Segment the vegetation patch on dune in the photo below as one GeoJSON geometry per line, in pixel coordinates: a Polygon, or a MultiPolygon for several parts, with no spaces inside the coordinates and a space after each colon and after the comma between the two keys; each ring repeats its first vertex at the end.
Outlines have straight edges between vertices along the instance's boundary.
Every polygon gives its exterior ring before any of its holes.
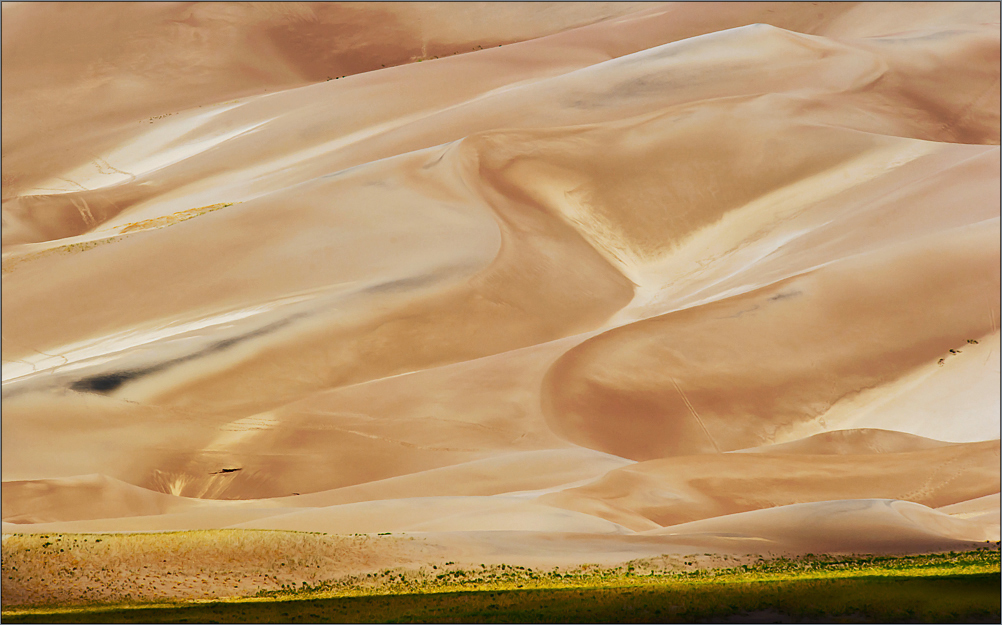
{"type": "Polygon", "coordinates": [[[184,210],[160,217],[128,223],[123,226],[119,236],[113,236],[87,241],[78,242],[50,248],[36,252],[14,255],[9,258],[2,259],[2,272],[5,276],[24,263],[56,254],[73,254],[89,250],[102,245],[119,241],[123,239],[122,235],[134,233],[139,231],[167,227],[233,205],[232,203],[221,203],[184,210]]]}
{"type": "Polygon", "coordinates": [[[4,610],[4,622],[693,622],[722,619],[808,620],[836,619],[852,622],[998,622],[1000,613],[999,584],[999,549],[997,543],[976,551],[901,557],[881,556],[812,556],[764,560],[742,566],[705,570],[665,569],[665,559],[639,560],[617,567],[582,566],[569,570],[543,570],[507,565],[462,568],[454,564],[426,567],[418,571],[386,570],[311,585],[307,583],[258,592],[256,596],[207,602],[128,603],[4,610]]]}
{"type": "Polygon", "coordinates": [[[123,234],[136,231],[156,228],[160,228],[176,224],[201,215],[234,205],[232,203],[219,203],[211,205],[179,211],[172,214],[150,219],[125,224],[121,231],[123,234]]]}
{"type": "Polygon", "coordinates": [[[10,273],[19,266],[26,262],[57,254],[61,254],[65,255],[78,253],[92,249],[96,247],[121,240],[124,237],[118,236],[112,236],[105,238],[68,244],[22,255],[14,255],[10,258],[3,259],[2,266],[2,273],[5,275],[10,273]]]}

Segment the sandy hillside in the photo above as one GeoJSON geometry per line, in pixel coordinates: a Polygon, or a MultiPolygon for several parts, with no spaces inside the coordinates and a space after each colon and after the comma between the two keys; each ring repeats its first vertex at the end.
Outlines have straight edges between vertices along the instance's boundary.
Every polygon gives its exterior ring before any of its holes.
{"type": "MultiPolygon", "coordinates": [[[[690,3],[58,4],[3,3],[3,422],[3,534],[253,529],[415,537],[421,548],[360,541],[358,555],[324,574],[444,560],[554,566],[689,553],[908,552],[957,549],[999,538],[1000,444],[1000,5],[991,3],[690,3]]],[[[19,602],[45,600],[45,584],[18,579],[19,602]]],[[[134,540],[122,563],[145,554],[134,540]]]]}

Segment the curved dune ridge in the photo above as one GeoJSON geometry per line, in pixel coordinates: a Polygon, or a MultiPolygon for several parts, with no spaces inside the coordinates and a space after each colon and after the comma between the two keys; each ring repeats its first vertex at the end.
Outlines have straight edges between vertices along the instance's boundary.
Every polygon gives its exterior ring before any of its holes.
{"type": "Polygon", "coordinates": [[[122,532],[238,528],[414,536],[424,551],[386,552],[379,562],[411,564],[418,559],[553,565],[694,553],[912,552],[959,549],[999,538],[1000,304],[999,4],[986,3],[383,3],[3,4],[3,532],[122,532]]]}

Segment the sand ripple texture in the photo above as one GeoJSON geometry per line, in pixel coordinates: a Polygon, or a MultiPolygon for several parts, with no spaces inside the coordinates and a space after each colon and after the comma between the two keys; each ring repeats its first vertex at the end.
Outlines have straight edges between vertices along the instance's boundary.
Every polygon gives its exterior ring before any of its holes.
{"type": "Polygon", "coordinates": [[[2,463],[3,533],[130,532],[235,528],[420,537],[422,549],[357,557],[372,566],[427,560],[559,565],[684,553],[902,552],[957,549],[999,538],[1000,322],[999,4],[995,3],[122,4],[3,3],[2,463]]]}

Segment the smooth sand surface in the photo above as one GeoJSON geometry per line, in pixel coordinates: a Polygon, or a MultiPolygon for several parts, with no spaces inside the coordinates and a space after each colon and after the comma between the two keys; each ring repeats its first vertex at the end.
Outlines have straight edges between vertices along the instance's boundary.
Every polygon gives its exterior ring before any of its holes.
{"type": "Polygon", "coordinates": [[[938,508],[939,511],[953,516],[964,518],[976,516],[993,512],[998,512],[1000,500],[999,492],[992,495],[988,495],[974,499],[938,508]]]}
{"type": "MultiPolygon", "coordinates": [[[[543,496],[541,501],[573,509],[591,508],[597,504],[616,508],[665,526],[733,513],[804,502],[862,498],[899,499],[939,507],[992,494],[998,490],[999,442],[991,441],[908,452],[890,452],[867,454],[728,454],[691,456],[647,461],[612,471],[592,483],[543,496]]],[[[601,516],[616,520],[596,511],[601,516]]]]}
{"type": "MultiPolygon", "coordinates": [[[[355,568],[445,561],[559,566],[691,553],[911,552],[962,548],[998,537],[1000,397],[999,5],[988,3],[739,3],[3,4],[3,443],[3,533],[130,532],[232,528],[421,537],[419,551],[385,551],[355,568]]],[[[35,586],[16,591],[21,603],[46,596],[35,586]]]]}
{"type": "Polygon", "coordinates": [[[940,543],[939,549],[948,549],[952,543],[967,540],[998,540],[997,517],[994,529],[985,521],[959,519],[911,502],[880,499],[865,499],[822,502],[759,510],[682,524],[650,531],[680,542],[689,542],[708,547],[720,545],[760,542],[805,550],[813,547],[824,553],[854,552],[859,553],[893,552],[908,548],[909,543],[925,543],[929,549],[932,543],[940,543]]]}

